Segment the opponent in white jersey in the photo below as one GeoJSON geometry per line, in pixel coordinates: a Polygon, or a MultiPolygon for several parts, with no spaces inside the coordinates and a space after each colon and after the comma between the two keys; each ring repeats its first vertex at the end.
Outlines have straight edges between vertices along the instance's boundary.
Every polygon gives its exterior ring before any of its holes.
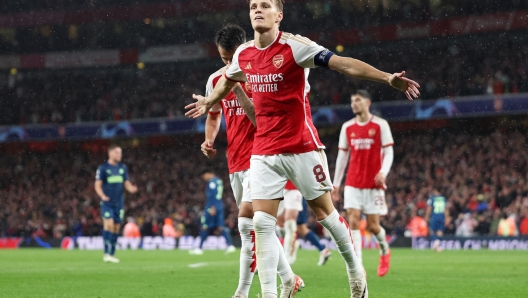
{"type": "Polygon", "coordinates": [[[339,141],[339,151],[337,159],[334,181],[335,190],[333,192],[334,201],[339,200],[341,183],[348,162],[348,171],[346,179],[344,194],[344,206],[347,212],[356,254],[361,259],[362,240],[359,228],[360,226],[361,213],[366,214],[367,222],[367,230],[374,235],[380,245],[380,261],[378,269],[378,276],[383,276],[389,271],[390,253],[389,246],[386,240],[385,230],[380,225],[380,215],[387,215],[387,206],[385,200],[385,180],[391,168],[394,156],[393,147],[394,141],[387,121],[371,114],[369,110],[371,103],[371,95],[366,91],[360,90],[351,96],[351,108],[356,117],[342,125],[339,141]]]}
{"type": "Polygon", "coordinates": [[[275,235],[276,216],[280,200],[283,196],[283,189],[288,180],[292,181],[303,195],[319,221],[330,233],[345,262],[352,298],[368,298],[368,292],[365,272],[354,251],[348,225],[333,206],[330,192],[333,188],[323,147],[312,121],[309,100],[310,86],[307,80],[310,68],[323,67],[335,70],[349,76],[386,83],[403,92],[410,98],[419,94],[417,83],[404,77],[405,72],[392,74],[380,71],[369,65],[355,59],[338,56],[306,38],[280,31],[279,26],[283,18],[283,0],[251,0],[249,4],[250,13],[255,39],[239,47],[225,76],[219,80],[213,92],[207,97],[194,95],[195,103],[185,106],[189,110],[185,115],[195,118],[204,115],[231,90],[237,81],[251,84],[257,125],[250,167],[250,183],[254,214],[253,221],[255,230],[257,251],[257,263],[263,298],[277,297],[277,265],[280,247],[276,244],[275,235]]]}

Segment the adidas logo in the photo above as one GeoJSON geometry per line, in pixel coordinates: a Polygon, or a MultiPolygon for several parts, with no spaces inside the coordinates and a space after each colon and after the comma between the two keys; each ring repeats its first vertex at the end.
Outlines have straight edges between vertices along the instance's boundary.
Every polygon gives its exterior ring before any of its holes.
{"type": "Polygon", "coordinates": [[[246,67],[244,68],[247,70],[252,69],[251,63],[248,63],[246,67]]]}

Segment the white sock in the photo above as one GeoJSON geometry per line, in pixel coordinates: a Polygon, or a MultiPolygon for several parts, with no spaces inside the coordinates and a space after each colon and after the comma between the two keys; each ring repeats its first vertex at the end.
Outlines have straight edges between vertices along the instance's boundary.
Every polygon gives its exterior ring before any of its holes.
{"type": "Polygon", "coordinates": [[[348,224],[345,219],[340,216],[336,209],[328,217],[318,222],[329,231],[336,245],[339,252],[345,261],[349,277],[356,278],[365,277],[361,263],[356,255],[354,248],[352,244],[350,232],[348,224]]]}
{"type": "Polygon", "coordinates": [[[256,239],[257,267],[259,271],[259,277],[261,285],[262,293],[264,297],[277,297],[277,269],[279,262],[279,256],[281,248],[275,232],[276,219],[271,215],[261,211],[258,211],[254,213],[253,221],[256,239]]]}
{"type": "Polygon", "coordinates": [[[362,238],[360,230],[351,230],[351,233],[353,244],[355,251],[356,254],[360,262],[362,263],[362,238]]]}
{"type": "Polygon", "coordinates": [[[256,266],[255,239],[255,233],[253,227],[253,221],[251,218],[241,217],[238,220],[238,226],[240,234],[242,245],[240,253],[240,263],[239,282],[237,290],[243,293],[246,297],[249,296],[249,292],[251,284],[253,279],[256,266]]]}
{"type": "Polygon", "coordinates": [[[285,234],[285,230],[284,227],[279,227],[281,226],[276,225],[276,233],[279,238],[284,238],[285,234]]]}
{"type": "Polygon", "coordinates": [[[286,256],[290,257],[293,253],[293,246],[296,239],[297,224],[295,220],[286,220],[284,226],[285,231],[284,242],[284,251],[286,255],[286,256]]]}
{"type": "Polygon", "coordinates": [[[293,279],[294,275],[295,276],[287,259],[284,251],[281,246],[280,241],[276,236],[276,242],[279,248],[279,260],[277,268],[277,272],[283,284],[290,284],[293,279]]]}
{"type": "Polygon", "coordinates": [[[386,255],[389,251],[389,245],[386,239],[386,233],[383,227],[380,226],[380,232],[376,235],[374,235],[377,240],[379,244],[380,250],[380,254],[382,255],[386,255]]]}

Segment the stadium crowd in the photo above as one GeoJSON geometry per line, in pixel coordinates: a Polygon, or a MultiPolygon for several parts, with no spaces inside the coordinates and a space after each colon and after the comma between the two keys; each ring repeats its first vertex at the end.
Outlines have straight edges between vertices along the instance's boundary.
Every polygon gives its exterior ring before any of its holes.
{"type": "MultiPolygon", "coordinates": [[[[0,33],[0,54],[19,54],[38,53],[48,51],[74,51],[90,49],[139,48],[158,45],[211,41],[219,24],[230,23],[244,24],[249,31],[249,22],[240,22],[247,19],[247,11],[240,9],[229,9],[218,12],[211,12],[204,0],[202,15],[187,13],[177,17],[146,19],[139,20],[135,19],[77,24],[51,25],[5,28],[0,33]]],[[[290,31],[307,34],[314,28],[323,31],[409,22],[416,22],[441,19],[457,16],[527,9],[528,1],[524,0],[511,1],[483,0],[476,2],[472,0],[412,0],[408,1],[398,0],[389,1],[377,0],[347,0],[308,1],[286,1],[285,12],[288,17],[283,22],[282,26],[290,31]]],[[[153,1],[92,0],[83,2],[58,0],[6,0],[0,8],[0,12],[98,10],[107,7],[124,7],[145,4],[152,4],[153,1]]],[[[166,0],[154,2],[174,3],[189,2],[189,0],[170,1],[166,0]]]]}
{"type": "MultiPolygon", "coordinates": [[[[13,75],[0,86],[0,124],[70,123],[74,122],[101,121],[161,117],[174,117],[182,115],[184,105],[191,101],[192,93],[203,94],[208,76],[222,66],[219,58],[185,63],[150,65],[141,70],[133,66],[108,69],[99,69],[23,72],[13,75]]],[[[394,71],[408,70],[408,76],[422,84],[421,99],[435,99],[443,97],[528,92],[528,47],[525,43],[513,42],[516,38],[527,39],[511,33],[508,38],[501,38],[499,33],[494,35],[477,38],[463,38],[448,42],[428,43],[424,41],[421,45],[404,49],[406,42],[392,43],[373,50],[369,48],[362,51],[345,53],[370,63],[383,70],[394,71]],[[497,46],[497,39],[503,40],[501,46],[497,46]]],[[[404,100],[404,95],[390,88],[374,83],[350,80],[334,72],[323,70],[313,70],[310,76],[312,106],[348,103],[350,93],[358,88],[371,90],[375,101],[404,100]]]]}
{"type": "MultiPolygon", "coordinates": [[[[497,130],[491,134],[473,135],[454,130],[442,130],[431,133],[396,134],[395,162],[388,177],[387,199],[389,214],[381,220],[388,234],[418,236],[424,221],[423,216],[429,194],[434,186],[447,197],[449,215],[446,221],[446,234],[463,236],[480,235],[528,235],[528,154],[525,149],[528,139],[524,133],[497,130]],[[506,223],[511,229],[499,228],[506,223]]],[[[0,154],[0,185],[0,237],[20,236],[61,237],[67,235],[100,235],[102,227],[99,205],[100,201],[93,189],[95,170],[106,158],[106,152],[90,153],[78,150],[48,153],[29,153],[17,155],[0,154]]],[[[204,202],[205,183],[197,176],[208,163],[199,150],[199,140],[179,135],[175,147],[157,147],[141,145],[135,148],[124,148],[124,162],[128,165],[132,182],[139,186],[139,194],[125,196],[126,219],[137,221],[142,235],[161,235],[166,217],[172,219],[177,234],[197,235],[204,202]]],[[[237,234],[237,209],[229,186],[224,193],[226,227],[230,228],[233,235],[237,234]]],[[[337,138],[333,134],[323,137],[332,173],[337,153],[337,138]]],[[[228,180],[225,158],[218,158],[211,164],[226,184],[228,180]]],[[[312,214],[309,218],[309,226],[320,234],[324,233],[312,214]]],[[[220,140],[217,148],[226,148],[220,140]]],[[[342,210],[342,202],[338,202],[337,207],[342,210]]]]}

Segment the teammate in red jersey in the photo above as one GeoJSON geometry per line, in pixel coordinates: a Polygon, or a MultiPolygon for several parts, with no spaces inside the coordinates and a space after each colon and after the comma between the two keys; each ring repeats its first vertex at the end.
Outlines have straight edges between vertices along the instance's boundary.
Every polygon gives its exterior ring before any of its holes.
{"type": "Polygon", "coordinates": [[[390,75],[358,60],[338,56],[306,38],[279,31],[279,25],[283,17],[283,0],[251,0],[249,5],[251,22],[254,30],[255,40],[240,46],[236,51],[231,65],[208,97],[194,96],[196,102],[187,106],[187,116],[195,118],[206,114],[214,105],[225,97],[238,81],[251,85],[257,125],[250,166],[250,180],[254,214],[253,221],[256,236],[257,262],[263,298],[277,297],[276,278],[280,246],[277,245],[275,233],[276,216],[282,192],[287,180],[291,180],[302,193],[319,221],[330,233],[346,264],[352,298],[367,298],[368,294],[365,272],[354,251],[347,221],[340,217],[333,205],[330,193],[333,188],[329,175],[324,148],[312,122],[309,101],[310,86],[307,80],[309,68],[324,67],[338,71],[348,76],[386,83],[403,92],[410,98],[419,96],[419,84],[404,77],[404,72],[390,75]]]}
{"type": "MultiPolygon", "coordinates": [[[[242,245],[240,255],[240,262],[239,283],[233,298],[247,298],[256,268],[255,237],[253,225],[253,210],[249,187],[249,168],[254,136],[256,129],[250,118],[254,118],[254,112],[247,116],[243,108],[248,109],[247,104],[253,105],[249,99],[251,93],[244,83],[238,85],[217,104],[210,109],[205,126],[205,140],[201,146],[202,152],[209,158],[213,158],[216,154],[216,150],[213,145],[221,125],[221,119],[222,113],[226,119],[227,139],[227,156],[231,185],[236,202],[239,208],[238,224],[242,245]]],[[[227,25],[216,33],[215,41],[220,55],[226,65],[230,64],[236,49],[245,42],[245,31],[237,25],[227,25]]],[[[281,288],[285,294],[295,285],[296,278],[288,263],[284,253],[279,256],[277,269],[283,284],[281,288]]],[[[227,67],[223,67],[209,77],[206,88],[206,95],[210,94],[225,71],[227,67]]],[[[277,243],[281,244],[276,238],[277,243]]]]}
{"type": "Polygon", "coordinates": [[[386,240],[385,230],[380,225],[380,216],[387,215],[387,206],[385,200],[385,179],[391,168],[394,156],[393,147],[394,142],[389,125],[385,120],[370,113],[371,96],[367,91],[359,90],[351,97],[352,110],[356,117],[342,125],[339,141],[339,151],[337,159],[334,180],[335,189],[333,193],[334,201],[340,200],[340,189],[347,163],[349,163],[344,192],[344,206],[347,211],[353,242],[357,256],[361,261],[362,240],[359,228],[360,228],[361,213],[366,214],[367,222],[367,230],[374,235],[380,245],[380,260],[378,270],[378,276],[383,276],[389,271],[390,253],[389,246],[386,240]]]}

